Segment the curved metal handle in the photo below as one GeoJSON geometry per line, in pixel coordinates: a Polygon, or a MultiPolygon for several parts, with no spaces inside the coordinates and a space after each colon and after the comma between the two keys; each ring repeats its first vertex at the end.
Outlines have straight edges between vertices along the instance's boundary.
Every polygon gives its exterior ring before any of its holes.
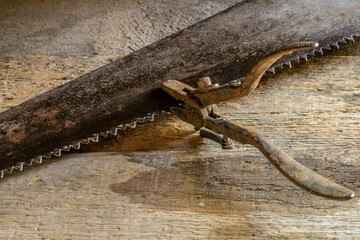
{"type": "Polygon", "coordinates": [[[283,153],[264,139],[265,138],[255,131],[239,124],[235,124],[230,121],[218,118],[206,117],[204,127],[209,129],[217,133],[222,134],[231,138],[242,144],[250,144],[259,149],[274,166],[287,178],[295,184],[304,189],[314,194],[330,198],[336,198],[334,199],[344,200],[353,198],[355,195],[353,191],[330,180],[325,178],[304,166],[289,156],[283,153]]]}
{"type": "Polygon", "coordinates": [[[203,88],[191,90],[188,92],[199,99],[203,106],[207,106],[229,100],[231,99],[244,97],[250,94],[254,91],[263,75],[268,68],[275,62],[280,58],[285,55],[291,54],[292,52],[311,49],[317,48],[320,45],[316,42],[311,42],[306,41],[302,42],[299,42],[288,44],[267,54],[258,61],[250,70],[242,82],[231,83],[221,86],[214,85],[203,88]]]}

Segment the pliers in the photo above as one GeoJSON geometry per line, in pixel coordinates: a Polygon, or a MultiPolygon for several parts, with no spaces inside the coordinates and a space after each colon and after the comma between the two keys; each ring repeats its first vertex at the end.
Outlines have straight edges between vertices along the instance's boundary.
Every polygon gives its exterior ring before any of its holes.
{"type": "Polygon", "coordinates": [[[284,176],[295,184],[312,193],[321,196],[341,200],[352,199],[355,195],[353,191],[319,175],[301,164],[275,147],[256,131],[244,126],[225,119],[217,113],[217,108],[216,104],[233,98],[244,97],[250,94],[254,91],[265,72],[274,62],[282,56],[297,51],[312,49],[318,47],[318,43],[314,42],[296,42],[298,43],[289,44],[267,54],[252,67],[245,78],[233,81],[225,85],[212,84],[210,78],[206,77],[199,80],[197,89],[176,80],[168,80],[162,84],[162,89],[178,101],[179,106],[170,108],[170,111],[184,121],[193,125],[196,130],[200,130],[200,135],[214,140],[222,144],[225,149],[234,147],[233,139],[240,143],[252,145],[260,150],[265,156],[284,176]]]}

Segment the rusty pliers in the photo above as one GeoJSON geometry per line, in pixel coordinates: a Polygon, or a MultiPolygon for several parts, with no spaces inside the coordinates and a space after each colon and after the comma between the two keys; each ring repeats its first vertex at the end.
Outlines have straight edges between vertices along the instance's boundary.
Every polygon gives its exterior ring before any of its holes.
{"type": "Polygon", "coordinates": [[[179,102],[179,106],[170,109],[173,114],[177,115],[180,119],[193,125],[196,130],[200,130],[201,136],[210,138],[222,144],[223,148],[233,148],[233,139],[242,144],[250,144],[259,149],[274,166],[287,178],[295,184],[314,194],[335,199],[352,199],[355,195],[353,191],[345,187],[339,185],[330,180],[323,177],[302,165],[289,156],[283,153],[275,147],[256,131],[239,124],[226,120],[217,113],[217,103],[239,97],[245,97],[254,91],[266,70],[278,59],[282,56],[297,51],[316,48],[319,44],[315,42],[299,42],[284,46],[266,55],[252,67],[244,79],[233,81],[228,84],[221,86],[217,84],[212,84],[210,78],[206,77],[202,78],[198,83],[199,88],[196,89],[176,80],[169,80],[163,83],[162,88],[169,94],[179,102]]]}

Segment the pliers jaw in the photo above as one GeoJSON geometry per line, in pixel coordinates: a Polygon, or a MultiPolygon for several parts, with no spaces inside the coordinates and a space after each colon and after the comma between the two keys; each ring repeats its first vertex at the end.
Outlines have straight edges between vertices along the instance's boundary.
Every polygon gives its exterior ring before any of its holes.
{"type": "MultiPolygon", "coordinates": [[[[209,116],[212,110],[211,106],[203,106],[199,100],[199,99],[191,95],[190,92],[197,90],[183,83],[176,80],[168,80],[162,84],[162,88],[169,94],[179,102],[179,107],[171,107],[170,110],[173,114],[177,115],[181,120],[191,124],[198,130],[204,126],[204,121],[205,117],[209,116]]],[[[203,82],[201,79],[199,82],[203,82]]]]}

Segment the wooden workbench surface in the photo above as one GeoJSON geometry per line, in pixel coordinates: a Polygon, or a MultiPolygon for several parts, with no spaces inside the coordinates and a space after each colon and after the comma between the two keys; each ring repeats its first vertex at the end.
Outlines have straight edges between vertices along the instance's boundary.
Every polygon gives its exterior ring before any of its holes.
{"type": "MultiPolygon", "coordinates": [[[[216,143],[202,138],[187,124],[170,115],[156,117],[154,122],[141,124],[135,129],[128,129],[115,139],[104,139],[98,144],[85,147],[81,152],[73,152],[62,157],[47,160],[41,165],[31,167],[0,180],[0,239],[360,239],[360,197],[348,201],[334,201],[312,195],[289,182],[254,147],[237,144],[235,150],[223,150],[216,143]]],[[[0,2],[0,33],[0,112],[110,62],[118,56],[129,53],[236,3],[242,0],[204,1],[185,0],[119,1],[30,1],[17,1],[0,2]]],[[[265,77],[256,91],[250,96],[220,105],[219,110],[225,116],[237,122],[254,128],[269,139],[282,150],[303,164],[326,177],[354,190],[360,196],[360,43],[347,45],[327,56],[314,58],[310,61],[265,77]]]]}
{"type": "MultiPolygon", "coordinates": [[[[236,150],[223,150],[215,143],[203,139],[187,124],[170,115],[156,117],[154,122],[140,125],[135,129],[126,130],[116,139],[103,139],[100,144],[88,146],[80,153],[71,153],[59,159],[54,158],[41,165],[7,177],[0,182],[0,238],[55,239],[63,238],[106,239],[131,238],[146,239],[161,238],[189,239],[290,238],[324,238],[355,239],[360,236],[360,202],[358,198],[348,201],[334,201],[311,195],[288,181],[252,146],[237,145],[236,150]]],[[[354,44],[332,55],[311,59],[308,63],[298,64],[292,69],[286,69],[273,76],[267,76],[257,90],[249,97],[219,105],[223,115],[235,121],[256,129],[287,153],[316,172],[354,190],[356,194],[360,195],[360,84],[359,80],[360,58],[357,54],[360,44],[354,44]]],[[[4,57],[0,59],[2,76],[5,83],[3,87],[3,109],[45,90],[100,66],[110,60],[106,57],[87,58],[33,56],[29,57],[4,57]]]]}

